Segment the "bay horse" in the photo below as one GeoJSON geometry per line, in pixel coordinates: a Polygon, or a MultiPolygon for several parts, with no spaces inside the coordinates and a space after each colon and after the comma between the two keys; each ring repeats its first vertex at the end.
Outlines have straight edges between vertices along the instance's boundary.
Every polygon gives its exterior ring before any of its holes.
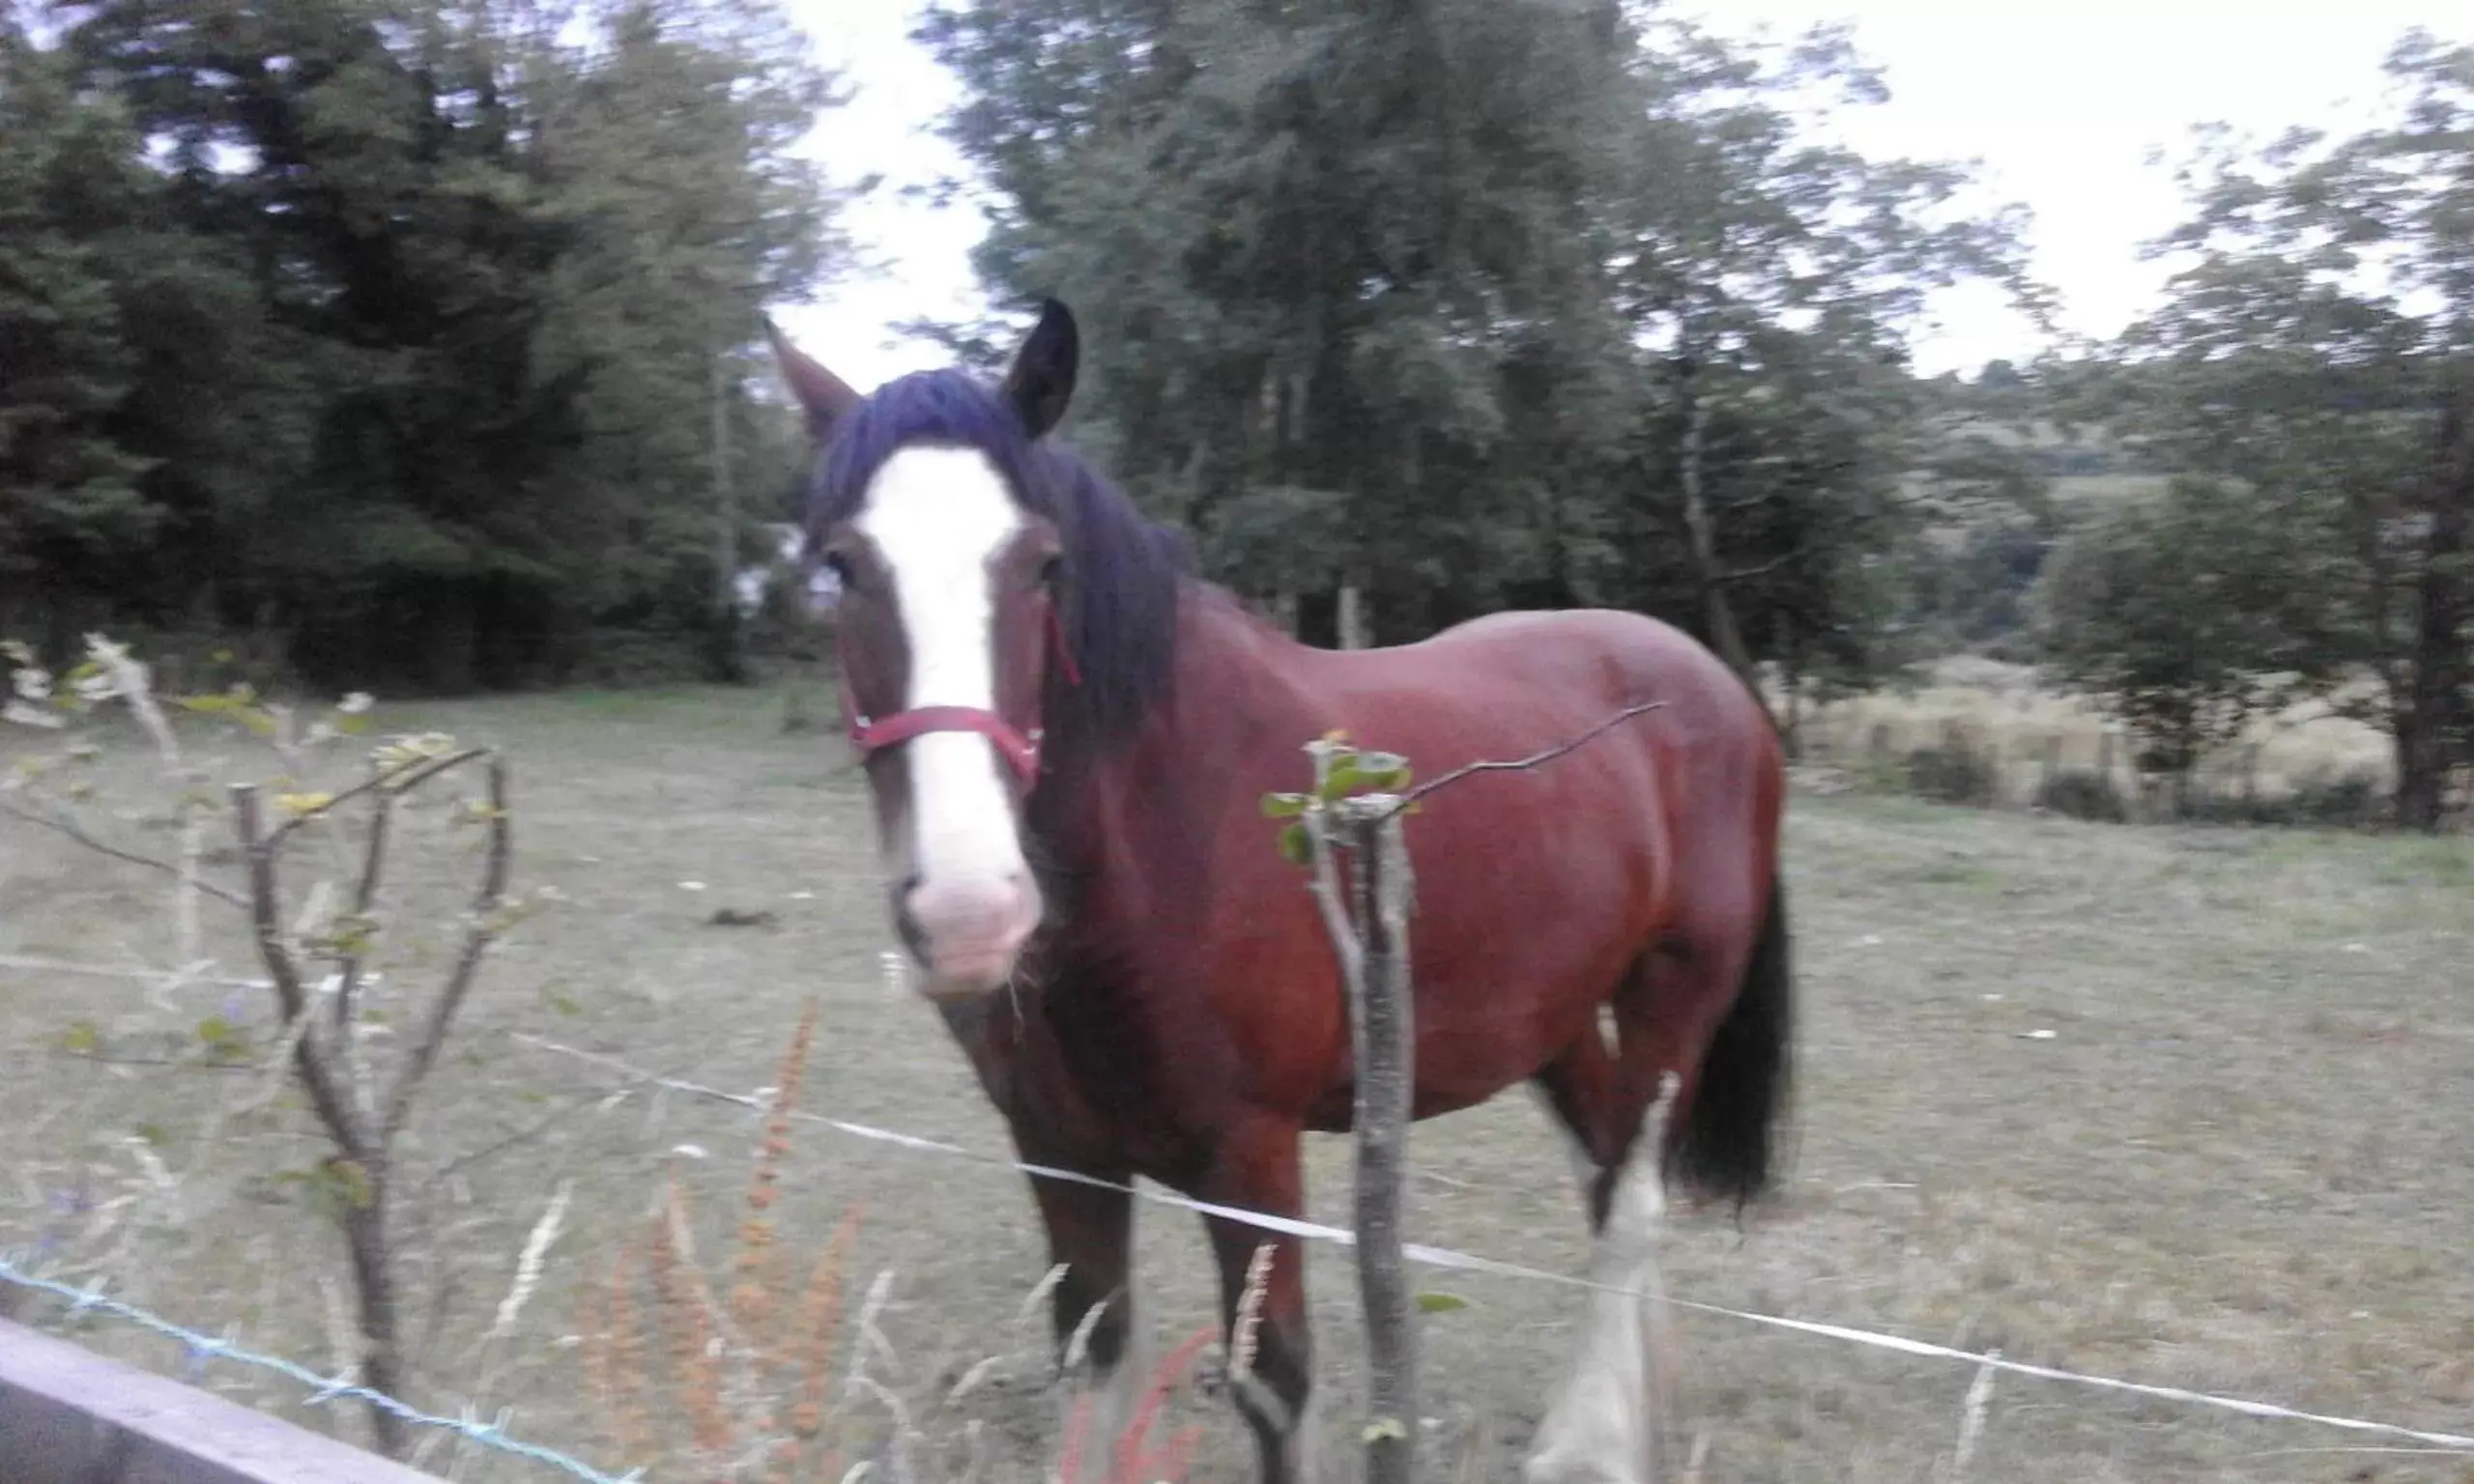
{"type": "MultiPolygon", "coordinates": [[[[1613,1191],[1665,1072],[1678,1078],[1659,1175],[1739,1207],[1767,1184],[1790,1072],[1792,988],[1779,849],[1784,759],[1765,711],[1743,681],[1683,632],[1639,614],[1606,611],[1499,613],[1403,646],[1331,652],[1298,643],[1194,573],[1188,546],[1050,436],[1076,385],[1080,337],[1069,310],[1050,300],[995,385],[955,368],[906,375],[864,396],[766,327],[819,449],[805,514],[809,551],[841,580],[837,644],[845,720],[872,794],[892,926],[1024,1161],[1105,1182],[1030,1181],[1055,1264],[1053,1320],[1060,1346],[1082,1332],[1105,1440],[1139,1388],[1128,1187],[1137,1175],[1207,1203],[1287,1218],[1304,1216],[1301,1134],[1347,1129],[1352,1116],[1350,1020],[1336,957],[1301,873],[1280,856],[1260,798],[1308,785],[1306,743],[1338,728],[1357,745],[1403,755],[1424,774],[1541,752],[1645,699],[1663,703],[1534,770],[1476,774],[1431,796],[1404,828],[1414,871],[1414,1117],[1465,1109],[1523,1081],[1540,1091],[1582,1157],[1587,1214],[1601,1242],[1613,1191]]],[[[1269,1484],[1310,1479],[1314,1437],[1302,1243],[1292,1235],[1210,1216],[1225,1323],[1233,1321],[1258,1242],[1273,1243],[1251,1364],[1232,1389],[1269,1484]]]]}

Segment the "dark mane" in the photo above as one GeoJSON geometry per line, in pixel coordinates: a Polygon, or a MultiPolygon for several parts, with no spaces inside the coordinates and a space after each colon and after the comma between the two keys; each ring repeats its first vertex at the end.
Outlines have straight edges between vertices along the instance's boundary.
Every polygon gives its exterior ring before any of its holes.
{"type": "Polygon", "coordinates": [[[995,389],[958,369],[913,373],[884,385],[843,417],[824,452],[811,491],[806,526],[812,541],[827,528],[855,514],[877,469],[900,447],[921,442],[978,448],[993,462],[1021,508],[1055,523],[1064,548],[1060,617],[1080,683],[1064,685],[1052,667],[1047,707],[1053,746],[1116,741],[1128,736],[1167,691],[1175,658],[1178,599],[1194,558],[1180,531],[1145,518],[1123,494],[1054,438],[1035,443],[1026,438],[1021,420],[995,389]]]}

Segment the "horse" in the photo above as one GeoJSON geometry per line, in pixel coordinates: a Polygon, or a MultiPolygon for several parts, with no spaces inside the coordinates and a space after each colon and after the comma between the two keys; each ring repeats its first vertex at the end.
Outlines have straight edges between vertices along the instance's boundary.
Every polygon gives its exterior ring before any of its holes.
{"type": "MultiPolygon", "coordinates": [[[[1306,743],[1336,730],[1427,772],[1537,754],[1646,700],[1659,703],[1536,769],[1476,773],[1428,797],[1403,826],[1415,882],[1413,1118],[1432,1118],[1528,1084],[1570,1135],[1597,1241],[1653,1100],[1670,1072],[1667,1133],[1651,1179],[1741,1208],[1769,1184],[1792,1070],[1793,984],[1779,841],[1785,767],[1773,726],[1749,686],[1690,635],[1641,614],[1604,610],[1502,612],[1396,647],[1328,651],[1299,643],[1197,573],[1192,548],[1051,435],[1075,390],[1081,340],[1070,310],[1050,299],[998,380],[953,368],[909,373],[863,395],[765,324],[817,451],[804,518],[810,554],[840,581],[836,647],[845,722],[871,794],[891,928],[1025,1163],[1066,1173],[1029,1180],[1054,1264],[1053,1325],[1104,1430],[1125,1420],[1143,1380],[1131,1264],[1132,1183],[1139,1176],[1223,1212],[1303,1218],[1302,1134],[1350,1127],[1353,1056],[1343,978],[1302,873],[1281,857],[1260,800],[1308,781],[1306,743]]],[[[1258,1242],[1273,1248],[1253,1298],[1252,1357],[1229,1389],[1256,1442],[1263,1484],[1312,1479],[1315,1437],[1303,1244],[1291,1231],[1207,1214],[1225,1325],[1236,1325],[1258,1242]]]]}

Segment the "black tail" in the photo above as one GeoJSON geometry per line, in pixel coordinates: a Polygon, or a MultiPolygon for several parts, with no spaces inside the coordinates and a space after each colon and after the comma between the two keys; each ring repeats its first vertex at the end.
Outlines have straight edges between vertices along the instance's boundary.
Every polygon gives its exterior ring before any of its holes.
{"type": "Polygon", "coordinates": [[[1776,1172],[1780,1129],[1790,1092],[1794,1002],[1787,907],[1783,881],[1773,875],[1769,907],[1738,994],[1708,1047],[1681,1132],[1672,1142],[1669,1172],[1685,1186],[1711,1197],[1731,1197],[1739,1210],[1765,1189],[1776,1172]]]}

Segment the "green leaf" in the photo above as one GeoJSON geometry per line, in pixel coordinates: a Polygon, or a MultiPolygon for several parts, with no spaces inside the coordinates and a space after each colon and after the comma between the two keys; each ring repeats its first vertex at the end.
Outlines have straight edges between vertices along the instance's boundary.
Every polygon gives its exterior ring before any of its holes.
{"type": "Polygon", "coordinates": [[[1268,818],[1293,818],[1303,814],[1309,801],[1307,794],[1288,792],[1266,793],[1261,800],[1262,814],[1268,818]]]}
{"type": "Polygon", "coordinates": [[[162,1125],[149,1121],[142,1121],[133,1126],[134,1134],[149,1145],[158,1148],[168,1147],[171,1141],[171,1134],[162,1125]]]}
{"type": "Polygon", "coordinates": [[[99,1054],[103,1041],[99,1028],[93,1021],[79,1020],[69,1023],[62,1033],[62,1048],[72,1054],[89,1056],[99,1054]]]}
{"type": "Polygon", "coordinates": [[[1399,1418],[1387,1416],[1370,1421],[1362,1431],[1362,1441],[1369,1443],[1384,1441],[1404,1441],[1410,1436],[1406,1426],[1399,1418]]]}
{"type": "Polygon", "coordinates": [[[209,1016],[199,1022],[195,1032],[199,1041],[210,1047],[219,1047],[231,1044],[238,1040],[237,1032],[228,1021],[220,1016],[209,1016]]]}
{"type": "Polygon", "coordinates": [[[1335,756],[1317,789],[1319,796],[1328,803],[1348,796],[1361,780],[1360,759],[1355,754],[1335,756]]]}
{"type": "Polygon", "coordinates": [[[1279,837],[1279,848],[1282,858],[1292,865],[1302,867],[1309,866],[1312,862],[1311,846],[1304,823],[1291,823],[1281,830],[1279,837]]]}
{"type": "Polygon", "coordinates": [[[1416,1301],[1419,1311],[1429,1315],[1458,1311],[1469,1307],[1468,1301],[1460,1297],[1444,1292],[1430,1291],[1418,1294],[1416,1301]]]}

